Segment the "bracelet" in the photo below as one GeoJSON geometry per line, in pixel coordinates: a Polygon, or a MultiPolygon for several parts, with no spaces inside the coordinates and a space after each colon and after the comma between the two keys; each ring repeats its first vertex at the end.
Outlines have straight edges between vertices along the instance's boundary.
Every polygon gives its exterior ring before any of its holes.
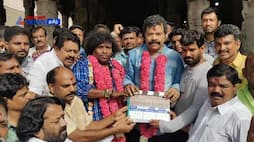
{"type": "Polygon", "coordinates": [[[110,94],[108,89],[107,89],[105,90],[104,91],[104,98],[109,99],[110,99],[110,95],[112,94],[110,94]]]}

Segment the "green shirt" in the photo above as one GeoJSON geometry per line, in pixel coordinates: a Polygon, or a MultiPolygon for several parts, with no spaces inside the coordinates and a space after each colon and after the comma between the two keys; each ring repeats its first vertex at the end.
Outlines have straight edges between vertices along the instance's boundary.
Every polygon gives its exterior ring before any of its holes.
{"type": "Polygon", "coordinates": [[[250,91],[251,90],[249,90],[247,85],[246,85],[242,86],[242,87],[238,89],[237,94],[239,99],[249,110],[252,114],[254,117],[254,99],[250,91]]]}
{"type": "Polygon", "coordinates": [[[19,142],[19,140],[16,133],[16,127],[12,126],[13,125],[8,125],[8,133],[7,137],[6,142],[19,142]]]}

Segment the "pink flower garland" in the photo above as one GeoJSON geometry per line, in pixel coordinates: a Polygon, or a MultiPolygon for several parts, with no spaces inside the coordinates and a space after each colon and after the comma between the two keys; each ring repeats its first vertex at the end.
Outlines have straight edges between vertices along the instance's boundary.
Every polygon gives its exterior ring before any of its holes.
{"type": "MultiPolygon", "coordinates": [[[[165,70],[166,66],[167,58],[166,56],[161,54],[156,59],[155,73],[154,91],[160,92],[164,92],[165,78],[165,70]]],[[[150,89],[150,82],[149,77],[150,79],[150,73],[151,59],[150,55],[148,51],[144,51],[142,55],[141,64],[141,68],[140,89],[145,91],[149,91],[150,89]]],[[[147,138],[150,138],[156,134],[157,130],[157,128],[155,128],[149,125],[144,124],[140,124],[140,130],[141,136],[143,136],[147,138]]]]}
{"type": "MultiPolygon", "coordinates": [[[[94,78],[96,85],[97,88],[102,90],[109,89],[113,89],[112,80],[111,74],[109,68],[100,64],[95,56],[91,55],[87,57],[89,61],[92,65],[93,69],[94,78]]],[[[102,114],[104,118],[112,114],[112,113],[117,111],[122,105],[120,102],[122,102],[117,98],[112,98],[109,100],[108,100],[104,98],[100,98],[99,100],[99,104],[101,109],[102,114]]],[[[115,83],[116,90],[120,92],[124,90],[123,87],[123,82],[125,74],[124,68],[115,60],[111,60],[113,66],[112,71],[113,81],[114,79],[115,83]]],[[[125,137],[118,137],[113,139],[114,142],[124,142],[126,141],[125,137]]]]}

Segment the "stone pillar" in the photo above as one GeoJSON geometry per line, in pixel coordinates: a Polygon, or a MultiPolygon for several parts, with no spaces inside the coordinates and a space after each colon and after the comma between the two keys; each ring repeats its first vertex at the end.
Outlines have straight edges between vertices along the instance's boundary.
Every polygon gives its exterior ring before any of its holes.
{"type": "MultiPolygon", "coordinates": [[[[89,25],[88,24],[88,12],[87,8],[88,0],[75,0],[75,5],[74,14],[73,23],[77,25],[81,25],[83,27],[87,30],[89,25]]],[[[98,10],[97,8],[96,10],[98,10]]]]}
{"type": "MultiPolygon", "coordinates": [[[[27,16],[32,16],[30,17],[34,16],[35,1],[33,0],[23,0],[23,6],[25,10],[25,15],[24,19],[25,21],[27,16]]],[[[24,27],[30,30],[33,28],[33,25],[30,25],[25,22],[24,23],[24,27]]]]}
{"type": "MultiPolygon", "coordinates": [[[[37,9],[37,15],[40,16],[46,16],[46,20],[48,18],[58,18],[58,16],[56,4],[56,0],[38,0],[36,1],[37,9]]],[[[53,39],[52,35],[55,28],[55,26],[49,25],[45,26],[44,26],[47,31],[48,35],[48,41],[49,45],[52,45],[52,37],[53,39]]]]}
{"type": "Polygon", "coordinates": [[[194,29],[200,31],[202,31],[201,24],[201,14],[204,9],[208,7],[209,7],[210,2],[207,0],[187,0],[188,12],[187,11],[188,19],[188,23],[189,29],[194,29]]]}
{"type": "Polygon", "coordinates": [[[254,53],[254,39],[253,41],[254,33],[254,29],[253,25],[254,21],[254,0],[249,0],[247,1],[243,1],[244,10],[243,11],[244,20],[242,24],[242,45],[241,50],[244,54],[248,55],[246,54],[254,53]]]}

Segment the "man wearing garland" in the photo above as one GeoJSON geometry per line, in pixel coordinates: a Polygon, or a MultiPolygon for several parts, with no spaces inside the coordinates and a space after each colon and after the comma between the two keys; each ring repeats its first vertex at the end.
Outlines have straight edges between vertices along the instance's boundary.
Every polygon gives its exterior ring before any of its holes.
{"type": "MultiPolygon", "coordinates": [[[[82,58],[76,63],[72,69],[74,74],[77,81],[77,95],[81,97],[89,114],[93,114],[93,120],[100,120],[110,115],[118,110],[122,105],[123,98],[125,95],[123,86],[123,82],[125,74],[124,69],[118,61],[112,59],[112,56],[119,50],[115,42],[110,33],[101,31],[92,33],[88,36],[86,44],[86,48],[87,58],[82,58]]],[[[114,141],[118,141],[125,140],[122,134],[114,137],[114,141]]]]}
{"type": "MultiPolygon", "coordinates": [[[[129,56],[126,67],[126,76],[124,82],[125,92],[130,95],[131,95],[140,90],[148,91],[165,92],[165,96],[166,96],[174,103],[176,102],[180,95],[179,89],[181,76],[184,68],[183,61],[179,53],[171,49],[167,48],[164,44],[166,38],[167,24],[164,18],[159,15],[152,15],[147,18],[144,22],[143,28],[145,39],[145,44],[140,47],[134,49],[129,52],[129,56]]],[[[142,137],[140,138],[147,140],[156,134],[156,129],[152,128],[141,128],[144,126],[140,126],[140,130],[142,137]]],[[[148,141],[163,141],[163,139],[155,139],[159,137],[154,137],[148,141]]],[[[128,141],[139,141],[134,138],[128,141]]]]}

